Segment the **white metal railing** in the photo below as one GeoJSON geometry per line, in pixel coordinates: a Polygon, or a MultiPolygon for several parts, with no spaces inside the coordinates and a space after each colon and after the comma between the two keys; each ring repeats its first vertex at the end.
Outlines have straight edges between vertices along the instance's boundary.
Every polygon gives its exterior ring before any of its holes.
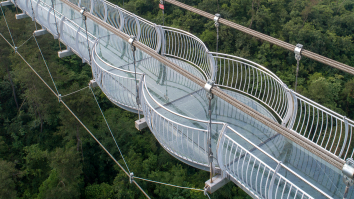
{"type": "MultiPolygon", "coordinates": [[[[215,79],[219,86],[236,91],[254,98],[263,103],[277,115],[287,127],[295,131],[343,159],[353,156],[353,147],[352,133],[354,122],[288,89],[280,79],[264,67],[244,59],[219,53],[210,53],[203,43],[196,37],[186,32],[172,28],[158,26],[105,1],[91,0],[71,0],[81,6],[87,7],[91,13],[99,17],[127,34],[135,35],[142,42],[152,49],[169,57],[190,63],[184,65],[187,69],[191,64],[198,68],[205,77],[215,79]]],[[[86,33],[80,20],[81,15],[63,6],[58,6],[64,15],[51,7],[45,0],[17,0],[19,7],[31,16],[35,16],[37,21],[52,34],[60,39],[67,47],[71,49],[86,62],[91,63],[94,76],[103,92],[115,103],[135,109],[140,109],[136,103],[135,85],[137,80],[106,70],[111,67],[124,73],[133,73],[114,66],[97,53],[98,38],[106,44],[106,48],[112,50],[124,49],[120,51],[121,56],[131,58],[131,52],[127,43],[116,38],[103,28],[88,20],[88,44],[86,33]],[[32,14],[31,2],[36,15],[32,14]],[[87,53],[89,47],[92,54],[87,53]]],[[[225,134],[219,138],[218,151],[226,150],[223,154],[218,156],[218,161],[222,170],[237,180],[242,182],[251,187],[255,194],[262,197],[271,196],[278,197],[281,189],[288,191],[288,196],[296,198],[299,194],[310,199],[308,195],[285,178],[277,173],[277,169],[270,167],[225,134]],[[270,177],[261,181],[256,180],[254,185],[249,183],[253,177],[247,175],[248,170],[240,175],[240,169],[244,166],[243,162],[247,164],[247,168],[263,168],[262,173],[270,177]],[[243,159],[242,167],[230,167],[230,160],[226,161],[227,154],[243,159]],[[219,143],[221,140],[232,143],[232,148],[219,143]],[[277,182],[277,188],[271,191],[277,182]]],[[[147,98],[151,98],[154,102],[159,104],[149,93],[144,80],[145,91],[143,87],[143,81],[139,81],[141,96],[141,106],[150,128],[163,147],[180,158],[202,165],[207,167],[206,145],[206,129],[199,129],[180,124],[167,118],[159,113],[149,103],[147,98]]],[[[166,109],[173,114],[188,119],[204,123],[209,121],[201,121],[178,114],[166,109]]],[[[299,177],[314,189],[322,193],[318,188],[303,178],[299,177]]],[[[292,170],[282,165],[281,166],[296,175],[292,170]]],[[[56,1],[56,6],[61,5],[60,1],[56,1]]],[[[272,159],[270,155],[263,151],[265,155],[272,159]]],[[[228,128],[239,135],[234,129],[228,128]]]]}

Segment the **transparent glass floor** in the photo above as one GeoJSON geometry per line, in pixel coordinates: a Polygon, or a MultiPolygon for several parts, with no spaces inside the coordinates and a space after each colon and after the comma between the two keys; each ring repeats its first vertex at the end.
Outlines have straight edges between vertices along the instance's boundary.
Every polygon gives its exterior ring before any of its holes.
{"type": "MultiPolygon", "coordinates": [[[[158,113],[171,120],[187,126],[199,129],[207,129],[208,123],[208,103],[205,90],[193,82],[137,49],[136,54],[136,69],[133,63],[133,56],[129,44],[121,39],[88,20],[87,28],[89,33],[100,39],[95,47],[94,60],[99,67],[112,77],[113,81],[120,82],[118,77],[135,78],[135,69],[137,73],[137,79],[141,79],[141,74],[145,74],[146,87],[143,88],[148,101],[158,113]]],[[[261,123],[217,97],[212,100],[212,141],[213,153],[216,154],[216,147],[221,129],[225,123],[239,133],[242,137],[227,128],[226,134],[275,170],[277,163],[272,160],[261,151],[248,142],[249,141],[284,164],[299,176],[294,175],[283,167],[278,172],[297,186],[315,198],[325,198],[321,193],[310,186],[304,179],[333,198],[343,198],[345,186],[342,180],[341,171],[261,123]]],[[[275,116],[259,102],[249,97],[230,90],[223,91],[267,117],[276,121],[275,116]]],[[[110,95],[112,99],[118,95],[125,95],[125,101],[128,97],[133,103],[136,96],[134,84],[130,83],[128,89],[127,84],[117,88],[107,84],[105,90],[110,95]]],[[[84,27],[81,15],[59,1],[55,1],[56,9],[79,26],[84,27]]],[[[191,64],[171,57],[166,58],[200,78],[207,79],[199,68],[191,64]]],[[[245,160],[246,156],[240,156],[228,162],[231,166],[245,160]]],[[[236,172],[245,172],[251,176],[254,171],[250,167],[236,172]]],[[[348,198],[354,197],[352,186],[349,191],[348,198]]],[[[199,147],[187,146],[191,150],[204,150],[199,147]]],[[[51,5],[51,1],[43,0],[46,4],[51,5]]],[[[252,186],[251,182],[245,182],[247,186],[252,186]]],[[[259,195],[265,197],[260,190],[259,195]]],[[[278,196],[283,197],[279,191],[278,196]]],[[[203,137],[199,142],[204,142],[203,137]]],[[[171,144],[180,145],[176,142],[171,144]]]]}

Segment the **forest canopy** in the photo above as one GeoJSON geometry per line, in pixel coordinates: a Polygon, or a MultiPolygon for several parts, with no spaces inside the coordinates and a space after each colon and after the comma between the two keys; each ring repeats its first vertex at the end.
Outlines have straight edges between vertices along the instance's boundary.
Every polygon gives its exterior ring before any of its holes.
{"type": "MultiPolygon", "coordinates": [[[[98,145],[72,115],[60,104],[58,100],[13,51],[6,41],[0,38],[0,192],[0,198],[132,198],[145,198],[141,193],[98,145]]],[[[349,0],[298,0],[294,1],[272,0],[179,0],[182,2],[210,13],[220,13],[222,17],[255,30],[293,44],[302,43],[306,49],[354,67],[354,2],[349,0]]],[[[113,105],[98,88],[94,88],[94,92],[120,147],[129,168],[136,176],[187,187],[204,188],[204,182],[210,177],[207,172],[201,171],[180,162],[163,150],[149,130],[137,131],[134,126],[137,115],[123,110],[113,105]]],[[[298,91],[313,100],[352,119],[354,118],[354,78],[350,75],[338,70],[303,57],[300,63],[298,91]]],[[[220,25],[220,35],[219,52],[235,55],[257,62],[278,75],[290,88],[294,88],[296,63],[293,53],[223,25],[220,25]]],[[[63,95],[71,93],[85,87],[92,78],[91,68],[75,55],[61,59],[57,58],[57,51],[65,47],[48,34],[36,38],[58,89],[63,95]]],[[[124,164],[89,88],[62,98],[81,120],[122,165],[124,164]]],[[[53,89],[54,87],[32,34],[35,29],[35,25],[30,18],[15,20],[16,7],[2,7],[14,41],[19,46],[18,50],[53,89]]],[[[213,21],[167,3],[165,7],[165,25],[189,31],[204,41],[211,52],[216,50],[216,32],[213,21]]],[[[203,193],[139,181],[140,186],[153,198],[205,198],[203,193]]],[[[163,16],[158,7],[159,0],[124,0],[124,8],[157,24],[162,24],[163,16]]],[[[210,196],[214,198],[249,198],[245,192],[230,183],[210,196]]],[[[0,12],[0,32],[7,40],[11,41],[4,18],[0,12]]],[[[111,2],[123,7],[123,0],[112,0],[111,2]]]]}

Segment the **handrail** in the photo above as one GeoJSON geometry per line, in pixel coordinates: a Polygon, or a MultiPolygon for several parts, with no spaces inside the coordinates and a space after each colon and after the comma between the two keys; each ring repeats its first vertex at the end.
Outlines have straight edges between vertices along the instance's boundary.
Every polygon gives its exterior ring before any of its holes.
{"type": "MultiPolygon", "coordinates": [[[[219,18],[219,23],[226,25],[230,27],[238,30],[250,35],[271,43],[288,50],[293,51],[294,51],[295,47],[294,45],[285,42],[280,40],[264,34],[238,24],[227,20],[222,18],[219,18]]],[[[339,62],[320,55],[304,49],[301,51],[301,55],[305,56],[309,58],[338,69],[351,74],[354,75],[354,68],[345,64],[339,62]]],[[[175,0],[165,0],[165,1],[195,13],[205,17],[213,20],[215,16],[214,15],[198,9],[187,5],[175,0]]]]}

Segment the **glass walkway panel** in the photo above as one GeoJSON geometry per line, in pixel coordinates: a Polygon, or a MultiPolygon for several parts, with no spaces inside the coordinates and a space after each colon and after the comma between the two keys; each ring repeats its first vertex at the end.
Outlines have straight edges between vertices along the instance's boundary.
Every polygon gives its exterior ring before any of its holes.
{"type": "MultiPolygon", "coordinates": [[[[342,171],[223,100],[217,97],[212,100],[212,124],[209,130],[208,101],[205,90],[187,78],[140,50],[136,51],[136,69],[133,63],[133,55],[130,44],[88,18],[85,24],[81,14],[60,0],[16,0],[18,7],[40,24],[63,43],[85,62],[91,65],[95,80],[108,99],[118,106],[130,111],[143,113],[150,130],[164,149],[179,160],[194,167],[209,171],[207,144],[208,131],[210,130],[213,159],[216,172],[229,179],[255,198],[342,198],[346,186],[342,180],[342,171]]],[[[294,131],[342,159],[352,158],[354,153],[352,133],[354,122],[322,106],[291,90],[274,74],[263,66],[242,58],[225,54],[210,52],[200,39],[185,31],[152,23],[104,0],[69,0],[76,5],[86,8],[88,12],[128,35],[134,35],[136,39],[200,79],[215,81],[216,85],[226,93],[263,115],[294,131]]],[[[353,188],[349,188],[348,198],[354,197],[353,188]]]]}

